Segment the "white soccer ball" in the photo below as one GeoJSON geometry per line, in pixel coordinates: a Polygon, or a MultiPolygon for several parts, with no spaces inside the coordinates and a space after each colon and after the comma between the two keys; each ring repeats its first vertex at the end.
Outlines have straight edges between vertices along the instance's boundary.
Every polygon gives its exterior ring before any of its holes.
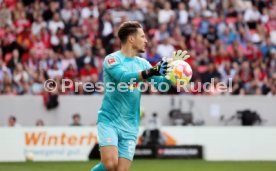
{"type": "Polygon", "coordinates": [[[34,159],[34,154],[31,152],[30,152],[25,155],[26,161],[33,161],[34,159]]]}

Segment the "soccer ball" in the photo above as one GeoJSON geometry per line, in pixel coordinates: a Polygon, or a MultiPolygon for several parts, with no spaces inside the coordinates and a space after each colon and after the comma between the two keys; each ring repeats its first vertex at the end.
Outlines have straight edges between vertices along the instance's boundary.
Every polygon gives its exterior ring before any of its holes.
{"type": "Polygon", "coordinates": [[[25,155],[26,161],[33,161],[34,159],[34,154],[31,152],[29,152],[25,155]]]}
{"type": "Polygon", "coordinates": [[[173,61],[171,65],[172,65],[172,69],[171,70],[168,74],[168,77],[171,82],[174,85],[181,84],[185,83],[183,84],[189,83],[190,80],[192,76],[192,70],[190,66],[187,62],[180,60],[175,60],[177,61],[173,61]]]}

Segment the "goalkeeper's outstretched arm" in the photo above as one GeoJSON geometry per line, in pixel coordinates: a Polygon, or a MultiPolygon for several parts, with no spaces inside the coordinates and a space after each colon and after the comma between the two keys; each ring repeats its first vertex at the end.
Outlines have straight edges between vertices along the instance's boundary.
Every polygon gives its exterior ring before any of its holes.
{"type": "Polygon", "coordinates": [[[146,60],[146,69],[142,71],[132,72],[127,71],[123,66],[122,63],[119,58],[111,56],[109,56],[105,59],[104,64],[104,70],[108,73],[118,82],[125,82],[127,83],[131,81],[137,82],[137,83],[142,80],[147,80],[152,77],[157,82],[162,83],[160,82],[165,82],[170,83],[170,81],[169,80],[162,77],[155,77],[158,76],[162,76],[166,77],[167,74],[170,69],[170,63],[175,60],[184,60],[190,57],[187,53],[187,51],[177,50],[179,51],[173,52],[173,53],[171,58],[165,58],[159,62],[159,64],[153,67],[146,60]]]}
{"type": "Polygon", "coordinates": [[[162,63],[154,67],[151,66],[144,70],[143,71],[131,72],[127,71],[123,66],[120,60],[121,59],[119,59],[115,57],[109,56],[105,59],[104,64],[104,70],[113,77],[115,81],[119,82],[123,82],[127,83],[131,81],[132,82],[136,82],[138,83],[140,81],[145,80],[153,76],[158,76],[166,72],[167,67],[167,63],[162,63]]]}

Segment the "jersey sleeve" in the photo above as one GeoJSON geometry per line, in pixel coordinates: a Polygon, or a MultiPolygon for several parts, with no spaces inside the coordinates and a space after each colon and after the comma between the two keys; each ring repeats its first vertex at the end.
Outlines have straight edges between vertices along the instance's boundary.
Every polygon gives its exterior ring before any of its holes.
{"type": "Polygon", "coordinates": [[[115,56],[107,56],[104,61],[104,68],[105,72],[106,72],[117,82],[123,82],[127,83],[131,81],[134,82],[139,82],[139,72],[130,72],[126,70],[127,69],[123,67],[122,62],[120,58],[115,56]]]}
{"type": "MultiPolygon", "coordinates": [[[[163,90],[166,88],[164,84],[164,83],[169,85],[170,86],[171,86],[171,82],[164,77],[162,76],[153,76],[147,79],[148,82],[152,82],[153,81],[155,83],[154,86],[157,90],[158,88],[158,87],[162,89],[163,90]],[[160,87],[157,85],[162,84],[162,86],[160,87]]],[[[144,60],[144,64],[146,68],[144,69],[148,69],[152,67],[152,66],[148,61],[144,60]]]]}

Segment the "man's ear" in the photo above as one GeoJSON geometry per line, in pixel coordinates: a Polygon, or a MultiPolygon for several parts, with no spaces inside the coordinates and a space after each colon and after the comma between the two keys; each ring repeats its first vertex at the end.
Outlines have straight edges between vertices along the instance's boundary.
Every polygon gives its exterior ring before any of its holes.
{"type": "Polygon", "coordinates": [[[134,42],[134,38],[133,35],[129,35],[128,39],[130,43],[133,43],[134,42]]]}

